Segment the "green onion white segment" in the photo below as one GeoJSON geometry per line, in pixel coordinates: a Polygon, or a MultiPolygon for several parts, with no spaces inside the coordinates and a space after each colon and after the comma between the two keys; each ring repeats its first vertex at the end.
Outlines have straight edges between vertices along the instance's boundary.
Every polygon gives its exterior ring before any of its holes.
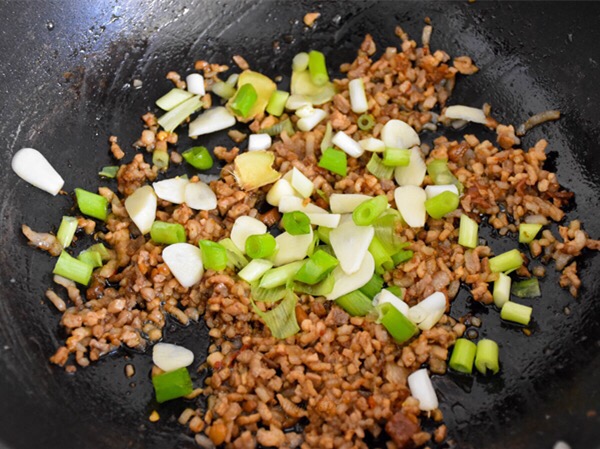
{"type": "Polygon", "coordinates": [[[177,345],[160,342],[154,345],[152,355],[153,363],[161,369],[166,372],[174,371],[180,368],[184,368],[192,364],[194,359],[194,355],[193,352],[183,347],[177,345]]]}
{"type": "Polygon", "coordinates": [[[432,411],[438,408],[438,399],[428,374],[427,369],[420,369],[409,375],[407,379],[409,388],[412,396],[418,400],[419,400],[419,408],[423,411],[432,411]]]}

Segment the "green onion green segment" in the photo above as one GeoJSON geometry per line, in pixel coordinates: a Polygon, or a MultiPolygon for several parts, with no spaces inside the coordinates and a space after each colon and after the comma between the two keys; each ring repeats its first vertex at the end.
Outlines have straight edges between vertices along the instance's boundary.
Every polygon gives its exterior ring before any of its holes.
{"type": "Polygon", "coordinates": [[[332,172],[341,176],[347,176],[347,156],[344,151],[335,149],[330,147],[323,152],[318,164],[319,167],[326,169],[332,172]]]}
{"type": "Polygon", "coordinates": [[[355,290],[340,297],[335,300],[336,304],[347,312],[350,316],[365,316],[373,309],[372,300],[366,295],[359,290],[355,290]]]}
{"type": "Polygon", "coordinates": [[[71,244],[77,229],[78,225],[78,221],[76,217],[63,216],[58,230],[56,236],[58,240],[61,244],[63,248],[67,248],[71,244]]]}
{"type": "Polygon", "coordinates": [[[258,99],[258,95],[256,90],[250,82],[239,87],[232,101],[230,106],[232,110],[235,114],[240,116],[246,118],[254,105],[258,99]]]}
{"type": "Polygon", "coordinates": [[[494,374],[498,373],[499,369],[499,350],[498,345],[495,341],[487,339],[482,339],[477,344],[477,350],[475,360],[475,367],[480,373],[485,375],[490,371],[494,374]]]}
{"type": "Polygon", "coordinates": [[[193,391],[192,381],[187,368],[183,367],[176,370],[157,375],[152,378],[152,382],[154,387],[157,402],[162,403],[174,399],[188,395],[193,391]]]}
{"type": "Polygon", "coordinates": [[[295,275],[294,280],[307,284],[313,285],[325,279],[333,270],[333,269],[339,265],[339,261],[333,256],[322,250],[318,249],[307,259],[306,259],[301,267],[295,275]]]}
{"type": "Polygon", "coordinates": [[[102,196],[85,190],[80,188],[76,188],[75,191],[78,207],[83,214],[106,222],[108,215],[108,200],[102,196]]]}
{"type": "Polygon", "coordinates": [[[186,242],[186,234],[185,229],[180,223],[171,223],[160,221],[155,221],[152,225],[150,233],[152,241],[161,244],[170,244],[186,242]]]}
{"type": "Polygon", "coordinates": [[[452,212],[457,209],[459,202],[459,196],[452,192],[448,191],[443,192],[425,201],[425,207],[428,214],[435,219],[439,219],[452,212]]]}
{"type": "Polygon", "coordinates": [[[501,315],[502,319],[524,325],[528,325],[530,321],[533,309],[531,307],[512,302],[513,301],[508,301],[502,306],[501,315]]]}
{"type": "Polygon", "coordinates": [[[60,255],[53,270],[53,273],[76,282],[87,287],[91,278],[93,267],[84,262],[73,257],[66,252],[64,250],[60,255]]]}
{"type": "Polygon", "coordinates": [[[462,214],[460,218],[459,237],[458,241],[460,245],[469,248],[474,248],[477,246],[479,237],[478,236],[478,225],[476,221],[472,219],[466,214],[462,214]]]}
{"type": "MultiPolygon", "coordinates": [[[[229,262],[228,251],[226,247],[219,243],[208,240],[200,240],[198,243],[201,250],[201,255],[204,268],[219,271],[224,270],[227,266],[229,262]]],[[[246,263],[245,259],[242,254],[241,256],[246,263]]]]}
{"type": "Polygon", "coordinates": [[[283,214],[281,222],[283,227],[289,234],[294,235],[300,235],[309,234],[311,231],[311,226],[309,217],[303,212],[299,211],[295,211],[291,212],[287,212],[283,214]]]}
{"type": "Polygon", "coordinates": [[[311,79],[313,83],[317,86],[322,86],[329,82],[329,76],[327,71],[325,57],[322,52],[313,50],[309,52],[309,56],[308,67],[311,79]]]}
{"type": "Polygon", "coordinates": [[[476,355],[477,348],[476,344],[471,341],[464,338],[460,338],[456,340],[449,363],[450,368],[456,371],[467,374],[471,374],[475,357],[476,355]]]}
{"type": "Polygon", "coordinates": [[[511,250],[489,259],[489,267],[492,272],[504,272],[511,271],[520,267],[523,265],[524,261],[522,256],[518,249],[511,250]]]}
{"type": "Polygon", "coordinates": [[[182,156],[187,163],[191,165],[195,168],[201,170],[207,170],[212,168],[214,162],[212,157],[207,148],[203,146],[196,146],[198,147],[193,147],[183,152],[182,156]]]}
{"type": "Polygon", "coordinates": [[[380,316],[379,320],[381,323],[387,330],[397,343],[401,344],[411,339],[418,331],[417,326],[400,312],[396,307],[389,303],[383,303],[377,307],[380,316]]]}
{"type": "Polygon", "coordinates": [[[386,195],[379,195],[362,203],[353,211],[352,217],[355,224],[359,226],[366,226],[371,224],[388,208],[388,200],[386,195]]]}
{"type": "Polygon", "coordinates": [[[274,237],[270,234],[266,233],[267,234],[259,234],[251,235],[246,239],[245,246],[245,251],[248,256],[253,259],[264,259],[273,255],[277,248],[277,243],[274,237]]]}

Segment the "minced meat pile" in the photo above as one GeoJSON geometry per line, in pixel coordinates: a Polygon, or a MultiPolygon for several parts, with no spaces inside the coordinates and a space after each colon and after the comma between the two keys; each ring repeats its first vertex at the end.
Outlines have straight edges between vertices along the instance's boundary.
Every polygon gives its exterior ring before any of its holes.
{"type": "MultiPolygon", "coordinates": [[[[97,232],[93,221],[81,217],[79,226],[110,246],[112,259],[95,273],[84,297],[73,282],[57,277],[55,281],[67,289],[68,301],[49,289],[48,298],[63,312],[61,323],[69,337],[49,360],[72,372],[123,346],[142,349],[162,339],[167,314],[186,325],[203,319],[210,330],[211,343],[207,360],[211,373],[179,419],[195,436],[200,447],[254,448],[258,446],[284,448],[366,448],[365,436],[389,435],[388,448],[407,448],[445,440],[446,430],[440,410],[430,413],[438,428],[432,433],[424,432],[420,425],[418,401],[410,396],[406,377],[425,363],[433,373],[445,374],[449,349],[465,330],[465,325],[446,314],[437,325],[402,346],[395,343],[383,326],[366,317],[352,317],[326,298],[300,294],[295,314],[301,331],[285,340],[276,340],[250,305],[250,286],[231,271],[205,271],[202,281],[190,288],[181,287],[161,258],[161,247],[139,233],[122,204],[138,187],[156,179],[160,171],[140,153],[118,170],[118,193],[102,186],[98,192],[109,200],[112,211],[106,223],[106,232],[97,232]],[[198,394],[206,397],[206,409],[195,406],[198,394]]],[[[444,292],[451,301],[465,285],[477,302],[492,303],[490,284],[498,278],[487,263],[494,251],[484,244],[470,250],[458,245],[458,219],[463,212],[480,223],[483,217],[502,235],[518,232],[519,222],[549,223],[562,221],[573,194],[560,186],[556,175],[543,168],[547,143],[543,139],[529,149],[522,149],[513,127],[497,123],[488,113],[487,127],[497,132],[496,143],[466,134],[461,142],[439,137],[431,145],[420,145],[425,161],[446,157],[451,171],[465,187],[459,209],[441,219],[428,218],[425,228],[398,227],[397,232],[415,254],[412,259],[384,275],[386,283],[403,288],[404,300],[411,306],[436,291],[444,292]]],[[[427,44],[420,48],[398,27],[399,48],[389,47],[375,60],[376,43],[367,35],[354,62],[340,66],[347,78],[334,81],[338,93],[324,106],[334,131],[344,131],[357,141],[368,136],[377,137],[388,119],[401,119],[418,131],[440,128],[444,107],[459,74],[470,75],[478,70],[468,56],[453,58],[441,50],[432,52],[427,44]],[[348,81],[362,76],[375,126],[368,132],[361,131],[350,107],[348,81]]],[[[216,210],[197,212],[186,206],[159,200],[157,220],[183,224],[189,243],[196,244],[201,239],[219,240],[228,236],[236,218],[243,215],[255,217],[272,227],[281,219],[277,208],[265,209],[267,187],[248,192],[241,189],[232,174],[232,163],[240,148],[214,147],[214,155],[224,162],[220,178],[209,183],[219,200],[216,210]]],[[[385,194],[394,207],[394,180],[379,180],[365,169],[370,155],[348,159],[348,176],[342,177],[317,166],[326,125],[322,123],[310,132],[282,133],[273,140],[274,166],[282,175],[295,167],[313,181],[316,192],[310,200],[325,209],[331,193],[385,194]]],[[[585,248],[597,250],[600,242],[590,239],[577,220],[559,227],[559,237],[546,230],[531,243],[529,257],[553,262],[561,272],[560,285],[576,297],[580,286],[576,259],[585,248]]],[[[177,134],[160,131],[153,113],[143,116],[145,128],[136,146],[149,151],[169,149],[172,163],[183,160],[175,149],[177,134]]],[[[209,88],[228,67],[197,60],[209,88]]],[[[294,124],[298,117],[261,116],[248,125],[254,133],[289,117],[294,124]]],[[[28,237],[43,249],[52,249],[52,235],[44,238],[27,228],[28,237]]],[[[118,160],[124,156],[115,136],[110,139],[111,150],[118,160]]],[[[517,272],[521,276],[544,275],[543,269],[530,274],[526,264],[517,272]]],[[[179,87],[185,82],[173,71],[168,76],[179,87]]],[[[207,94],[204,105],[211,106],[211,96],[207,94]]]]}

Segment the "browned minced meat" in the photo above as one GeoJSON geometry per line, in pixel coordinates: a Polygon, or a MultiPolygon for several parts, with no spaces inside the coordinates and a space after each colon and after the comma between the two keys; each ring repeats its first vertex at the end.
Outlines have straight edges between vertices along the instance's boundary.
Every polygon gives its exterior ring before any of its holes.
{"type": "Polygon", "coordinates": [[[125,155],[125,154],[121,148],[118,143],[118,140],[116,136],[110,136],[109,139],[110,146],[110,150],[113,155],[117,160],[121,160],[125,155]]]}
{"type": "Polygon", "coordinates": [[[22,224],[22,230],[23,234],[27,237],[30,245],[48,252],[53,256],[59,256],[61,253],[63,248],[61,244],[55,236],[51,234],[47,233],[41,233],[33,231],[28,225],[22,224]]]}
{"type": "MultiPolygon", "coordinates": [[[[390,447],[405,448],[444,440],[446,429],[442,424],[431,435],[420,428],[418,401],[409,395],[406,377],[426,363],[432,373],[445,373],[448,350],[466,327],[445,314],[435,327],[399,346],[373,317],[353,317],[324,298],[301,294],[295,309],[300,332],[284,340],[276,340],[252,308],[249,285],[228,269],[218,273],[207,269],[200,283],[184,289],[172,275],[161,257],[162,247],[140,235],[123,208],[123,199],[158,175],[139,153],[130,163],[121,167],[117,176],[119,196],[106,188],[99,191],[112,205],[105,232],[95,234],[111,247],[111,260],[95,272],[84,301],[73,293],[74,286],[57,279],[67,289],[70,300],[60,322],[69,337],[50,360],[71,372],[76,369],[70,359],[82,367],[123,345],[139,349],[162,338],[167,313],[185,325],[204,317],[212,340],[207,361],[212,370],[203,390],[208,409],[190,408],[183,420],[202,446],[222,445],[228,448],[254,448],[258,445],[287,448],[366,448],[365,435],[391,437],[390,447]],[[289,431],[308,419],[302,434],[289,431]]],[[[484,244],[469,250],[457,244],[460,213],[465,213],[478,221],[482,213],[501,235],[518,232],[518,224],[531,217],[548,222],[561,221],[572,194],[562,189],[555,174],[543,169],[547,142],[541,141],[527,151],[521,148],[513,127],[495,123],[497,144],[468,135],[461,141],[437,138],[432,149],[421,147],[426,160],[445,158],[451,171],[465,187],[460,209],[439,220],[428,218],[426,228],[397,227],[397,234],[415,256],[384,276],[386,283],[402,287],[405,301],[413,305],[435,291],[444,292],[451,303],[464,283],[476,301],[491,303],[490,283],[497,279],[488,266],[494,251],[484,244]]],[[[341,66],[348,79],[334,80],[339,93],[324,107],[335,130],[342,129],[357,141],[368,135],[378,136],[388,119],[401,119],[418,130],[433,124],[432,108],[443,107],[452,91],[457,73],[470,74],[478,70],[468,56],[452,59],[444,52],[419,47],[399,27],[395,32],[402,40],[400,49],[387,48],[378,60],[372,61],[377,45],[367,35],[354,62],[341,66]],[[364,79],[370,113],[377,124],[368,134],[357,128],[357,116],[349,106],[348,81],[358,77],[364,79]]],[[[185,206],[159,201],[156,219],[183,224],[188,242],[195,244],[201,239],[217,241],[228,236],[235,218],[246,214],[274,226],[280,215],[275,208],[259,214],[269,186],[249,192],[241,190],[232,174],[232,164],[240,149],[214,148],[215,156],[227,162],[219,179],[209,184],[217,196],[217,211],[196,212],[185,206]]],[[[384,194],[394,206],[394,181],[380,180],[366,171],[367,153],[359,159],[348,158],[348,176],[343,178],[317,166],[326,123],[320,123],[313,131],[274,137],[275,168],[283,174],[297,166],[317,187],[309,201],[326,208],[330,193],[384,194]]],[[[547,228],[530,244],[531,256],[554,261],[562,274],[560,284],[576,295],[580,285],[574,260],[585,248],[598,249],[599,241],[589,239],[577,221],[560,228],[561,243],[547,228]]],[[[228,67],[197,60],[195,68],[203,71],[209,87],[228,67]]],[[[177,141],[157,131],[156,118],[149,113],[142,118],[159,146],[177,141]]],[[[249,126],[253,133],[277,123],[274,117],[259,117],[249,126]]],[[[431,413],[437,423],[442,419],[440,410],[431,413]]],[[[174,82],[182,82],[176,73],[169,75],[174,82]]],[[[149,133],[143,144],[151,144],[149,133]]]]}

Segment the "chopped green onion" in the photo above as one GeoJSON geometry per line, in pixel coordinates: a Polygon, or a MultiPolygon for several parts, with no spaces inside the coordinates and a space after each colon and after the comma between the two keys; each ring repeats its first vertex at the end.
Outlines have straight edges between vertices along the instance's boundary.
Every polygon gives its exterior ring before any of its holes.
{"type": "Polygon", "coordinates": [[[293,125],[290,119],[286,119],[279,122],[267,128],[259,130],[258,133],[263,134],[261,133],[267,134],[272,137],[280,135],[284,130],[288,136],[294,136],[295,132],[293,125]]]}
{"type": "Polygon", "coordinates": [[[498,281],[497,279],[494,283],[493,292],[493,297],[494,303],[497,307],[502,308],[505,303],[510,299],[511,282],[511,278],[507,275],[503,273],[499,273],[498,281]]]}
{"type": "Polygon", "coordinates": [[[382,163],[387,166],[391,167],[404,166],[408,166],[410,161],[411,151],[407,149],[393,148],[387,148],[384,150],[382,163]]]}
{"type": "Polygon", "coordinates": [[[398,344],[402,344],[412,338],[418,331],[418,327],[390,303],[384,303],[376,307],[380,316],[379,321],[383,325],[398,344]]]}
{"type": "Polygon", "coordinates": [[[326,150],[332,146],[332,142],[333,130],[331,123],[332,122],[327,122],[326,129],[322,140],[320,146],[321,151],[323,154],[326,150]]]}
{"type": "Polygon", "coordinates": [[[317,229],[317,235],[320,241],[321,241],[328,245],[330,244],[330,240],[329,235],[332,229],[333,228],[328,228],[323,226],[319,226],[317,229]]]}
{"type": "Polygon", "coordinates": [[[307,294],[315,297],[320,296],[325,296],[333,291],[333,288],[335,283],[335,279],[331,274],[321,281],[313,285],[308,284],[300,282],[294,282],[294,291],[301,293],[307,294]]]}
{"type": "Polygon", "coordinates": [[[392,270],[394,266],[393,261],[390,255],[380,240],[375,235],[370,244],[368,249],[375,261],[376,273],[381,274],[386,271],[392,270]]]}
{"type": "Polygon", "coordinates": [[[329,77],[326,66],[325,57],[323,53],[318,51],[313,50],[309,52],[309,58],[308,67],[311,79],[313,83],[317,86],[322,86],[329,82],[329,77]]]}
{"type": "Polygon", "coordinates": [[[309,234],[311,230],[310,220],[308,216],[304,213],[300,211],[293,211],[284,213],[281,221],[284,229],[291,235],[298,235],[309,234]]]}
{"type": "Polygon", "coordinates": [[[374,117],[370,114],[363,114],[358,117],[357,122],[358,128],[364,131],[368,131],[372,129],[375,125],[375,121],[374,117]]]}
{"type": "Polygon", "coordinates": [[[520,298],[532,298],[541,296],[541,292],[538,279],[536,277],[532,277],[532,278],[518,282],[514,283],[512,286],[512,294],[520,298]]]}
{"type": "MultiPolygon", "coordinates": [[[[220,271],[225,269],[229,264],[231,251],[223,241],[219,243],[208,240],[200,240],[198,243],[201,250],[202,261],[205,268],[220,271]]],[[[237,268],[243,268],[247,263],[245,258],[233,243],[228,239],[231,243],[230,247],[234,247],[238,251],[231,259],[231,263],[237,268]],[[241,258],[243,258],[243,265],[241,258]]]]}
{"type": "Polygon", "coordinates": [[[452,192],[448,191],[443,192],[425,201],[425,207],[428,214],[435,219],[439,219],[457,209],[459,202],[459,196],[452,192]]]}
{"type": "Polygon", "coordinates": [[[210,153],[206,147],[202,146],[196,146],[198,147],[193,147],[183,152],[182,156],[187,163],[191,165],[196,169],[205,170],[212,168],[213,164],[213,159],[210,153]]]}
{"type": "Polygon", "coordinates": [[[160,170],[165,170],[168,168],[169,164],[169,155],[167,151],[163,150],[155,150],[152,154],[152,163],[160,170]]]}
{"type": "Polygon", "coordinates": [[[375,230],[375,235],[387,249],[389,253],[393,254],[408,245],[402,241],[400,237],[396,232],[396,229],[399,223],[402,223],[402,217],[397,209],[388,208],[372,223],[375,230]]]}
{"type": "Polygon", "coordinates": [[[392,260],[395,267],[412,259],[413,255],[414,257],[414,252],[411,250],[400,250],[400,251],[392,255],[392,260]]]}
{"type": "Polygon", "coordinates": [[[355,224],[359,226],[365,226],[370,225],[388,208],[388,200],[386,195],[379,195],[358,205],[351,215],[355,224]]]}
{"type": "Polygon", "coordinates": [[[295,310],[298,298],[294,293],[288,290],[285,297],[281,303],[276,307],[267,312],[263,312],[253,303],[254,312],[262,318],[274,337],[280,339],[284,339],[297,333],[300,329],[298,325],[295,310]]]}
{"type": "Polygon", "coordinates": [[[435,185],[443,185],[454,184],[458,189],[459,193],[462,193],[464,187],[449,169],[448,166],[447,159],[436,159],[427,164],[427,172],[431,178],[435,185]]]}
{"type": "Polygon", "coordinates": [[[53,270],[53,273],[74,281],[83,285],[88,285],[92,274],[93,268],[92,266],[73,257],[63,250],[60,255],[53,270]]]}
{"type": "Polygon", "coordinates": [[[212,85],[212,92],[218,96],[224,99],[228,100],[235,95],[236,91],[234,86],[226,82],[218,81],[212,85]]]}
{"type": "Polygon", "coordinates": [[[239,87],[237,93],[231,101],[230,105],[231,109],[235,114],[240,116],[246,118],[254,105],[258,99],[258,95],[256,90],[251,83],[247,83],[239,87]]]}
{"type": "Polygon", "coordinates": [[[492,272],[505,272],[513,270],[518,268],[523,265],[524,261],[521,254],[518,249],[514,249],[489,259],[489,267],[492,272]]]}
{"type": "Polygon", "coordinates": [[[113,257],[112,256],[109,250],[107,249],[103,243],[97,243],[88,248],[89,251],[94,251],[98,252],[101,256],[103,262],[109,260],[113,257]]]}
{"type": "Polygon", "coordinates": [[[319,167],[326,169],[332,172],[341,176],[346,176],[347,172],[347,156],[344,151],[335,149],[330,147],[323,152],[318,164],[319,167]]]}
{"type": "Polygon", "coordinates": [[[334,257],[322,250],[316,250],[309,258],[305,260],[302,266],[294,276],[294,280],[299,281],[306,284],[313,285],[321,281],[339,265],[339,261],[334,257]]]}
{"type": "Polygon", "coordinates": [[[499,349],[497,344],[495,341],[487,339],[482,339],[477,344],[477,350],[475,360],[475,366],[478,371],[483,374],[487,374],[488,370],[495,374],[499,372],[499,349]]]}
{"type": "Polygon", "coordinates": [[[119,168],[118,166],[106,166],[102,168],[102,169],[98,174],[100,175],[99,176],[112,179],[113,178],[115,178],[118,172],[119,168]]]}
{"type": "Polygon", "coordinates": [[[450,368],[456,371],[467,374],[471,374],[472,372],[473,365],[477,350],[476,344],[469,340],[464,338],[460,338],[456,340],[449,363],[450,368]]]}
{"type": "Polygon", "coordinates": [[[173,244],[186,242],[186,234],[185,229],[180,223],[171,223],[160,221],[154,221],[150,231],[151,239],[155,242],[161,244],[173,244]]]}
{"type": "Polygon", "coordinates": [[[270,114],[278,117],[282,115],[284,111],[285,105],[290,94],[284,91],[277,90],[272,93],[266,108],[266,111],[270,114]]]}
{"type": "Polygon", "coordinates": [[[394,285],[390,286],[389,286],[385,289],[387,290],[394,295],[399,298],[402,299],[403,295],[403,292],[401,287],[394,285]]]}
{"type": "Polygon", "coordinates": [[[232,268],[242,269],[249,263],[242,251],[241,252],[229,237],[218,242],[221,245],[226,248],[227,261],[227,265],[232,268]]]}
{"type": "Polygon", "coordinates": [[[384,280],[381,276],[377,274],[373,274],[370,280],[363,286],[358,290],[367,297],[372,300],[382,289],[384,284],[384,280]]]}
{"type": "Polygon", "coordinates": [[[302,52],[295,55],[292,61],[292,70],[295,72],[301,72],[307,69],[308,67],[309,61],[309,57],[308,53],[304,52],[302,52]]]}
{"type": "Polygon", "coordinates": [[[174,88],[166,94],[161,97],[155,102],[157,106],[165,111],[169,111],[171,110],[185,101],[193,97],[193,94],[183,89],[174,88]]]}
{"type": "Polygon", "coordinates": [[[251,296],[253,300],[258,302],[273,303],[277,302],[284,298],[289,290],[289,289],[286,285],[282,285],[274,288],[263,288],[259,286],[258,282],[252,282],[251,287],[251,296]]]}
{"type": "Polygon", "coordinates": [[[195,96],[182,103],[159,118],[158,123],[166,132],[171,132],[187,119],[192,114],[202,107],[202,102],[200,96],[195,96]]]}
{"type": "Polygon", "coordinates": [[[87,249],[83,251],[79,254],[77,258],[81,261],[89,265],[93,268],[101,267],[103,265],[102,260],[101,254],[99,252],[87,249]]]}
{"type": "Polygon", "coordinates": [[[239,270],[238,276],[242,279],[250,283],[256,281],[270,269],[273,267],[273,263],[271,261],[262,259],[253,259],[253,260],[240,271],[239,270]]]}
{"type": "Polygon", "coordinates": [[[267,258],[274,254],[277,248],[277,244],[275,238],[271,234],[265,233],[267,234],[257,234],[251,235],[246,239],[245,246],[245,251],[248,256],[253,259],[262,259],[267,258]]]}
{"type": "Polygon", "coordinates": [[[529,243],[534,240],[537,235],[543,226],[542,224],[537,224],[521,223],[519,226],[519,243],[529,243]]]}
{"type": "Polygon", "coordinates": [[[77,201],[80,211],[84,214],[100,220],[106,221],[108,214],[108,200],[102,196],[85,190],[80,188],[76,188],[75,191],[77,201]]]}
{"type": "Polygon", "coordinates": [[[372,301],[369,297],[359,290],[355,290],[340,297],[335,300],[336,304],[352,316],[366,316],[373,308],[372,301]]]}
{"type": "Polygon", "coordinates": [[[183,367],[176,370],[157,375],[152,377],[152,381],[155,391],[156,399],[158,403],[162,403],[174,399],[188,395],[193,391],[192,381],[187,368],[183,367]]]}
{"type": "Polygon", "coordinates": [[[271,269],[264,274],[260,282],[259,286],[263,288],[272,288],[287,284],[288,282],[292,280],[305,261],[301,261],[297,261],[271,269]]]}
{"type": "Polygon", "coordinates": [[[503,306],[501,310],[501,318],[505,320],[515,322],[524,325],[528,325],[530,321],[532,312],[532,307],[527,306],[512,302],[513,301],[507,301],[503,306]]]}
{"type": "Polygon", "coordinates": [[[377,178],[380,179],[384,179],[388,180],[391,179],[394,173],[394,168],[383,164],[382,160],[376,153],[372,153],[371,159],[369,161],[366,166],[367,170],[377,178]]]}
{"type": "Polygon", "coordinates": [[[63,248],[67,248],[71,244],[76,231],[78,226],[78,221],[76,217],[63,216],[56,236],[57,239],[61,244],[63,248]]]}
{"type": "Polygon", "coordinates": [[[476,221],[472,219],[466,214],[462,214],[460,219],[459,236],[458,243],[464,247],[473,248],[477,247],[478,241],[478,225],[476,221]]]}

